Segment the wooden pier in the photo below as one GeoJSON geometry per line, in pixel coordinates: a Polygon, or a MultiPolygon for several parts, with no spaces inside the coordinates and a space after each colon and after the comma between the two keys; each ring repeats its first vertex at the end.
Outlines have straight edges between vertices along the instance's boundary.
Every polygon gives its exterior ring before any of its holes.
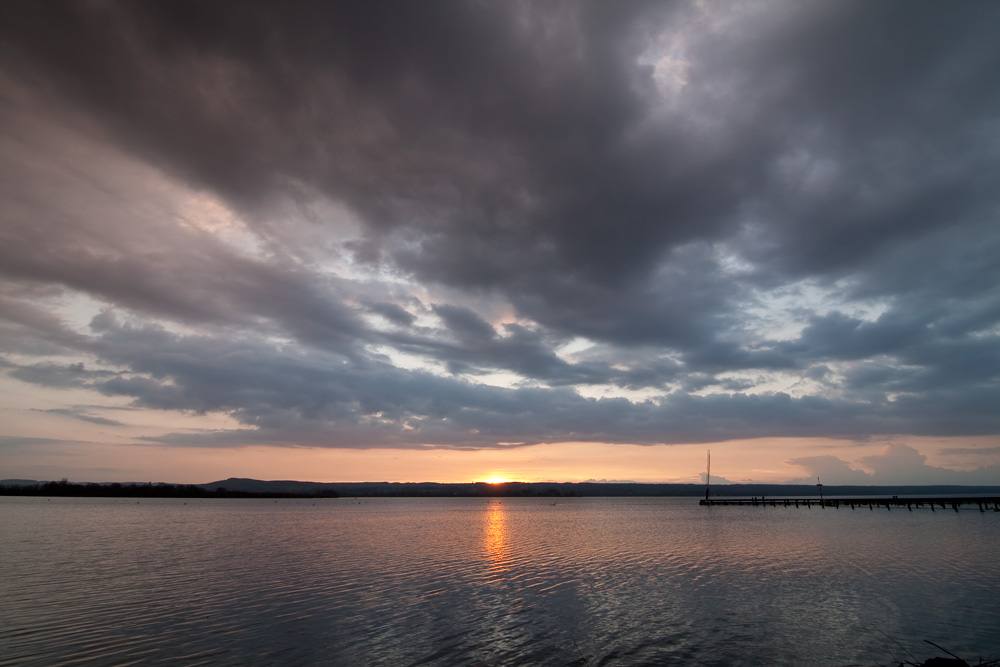
{"type": "Polygon", "coordinates": [[[951,509],[957,512],[961,507],[969,506],[973,509],[978,508],[980,512],[991,511],[1000,512],[1000,497],[902,497],[898,496],[821,498],[762,497],[718,497],[702,499],[699,504],[705,506],[727,506],[734,505],[741,506],[825,508],[875,509],[884,507],[888,510],[895,508],[905,508],[911,511],[915,508],[929,508],[932,512],[939,508],[944,510],[951,509]]]}

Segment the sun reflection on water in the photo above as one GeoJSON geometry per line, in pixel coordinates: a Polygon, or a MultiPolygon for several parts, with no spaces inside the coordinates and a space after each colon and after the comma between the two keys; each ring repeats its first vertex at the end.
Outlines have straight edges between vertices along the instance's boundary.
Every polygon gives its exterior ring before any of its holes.
{"type": "Polygon", "coordinates": [[[507,570],[507,557],[508,537],[506,521],[507,521],[505,508],[501,501],[493,501],[489,505],[484,518],[484,543],[486,554],[490,562],[491,569],[498,572],[507,570]]]}

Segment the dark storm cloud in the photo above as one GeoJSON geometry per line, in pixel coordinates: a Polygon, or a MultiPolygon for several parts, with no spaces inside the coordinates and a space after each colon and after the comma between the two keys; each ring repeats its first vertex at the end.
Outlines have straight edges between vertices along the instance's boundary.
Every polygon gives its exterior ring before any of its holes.
{"type": "Polygon", "coordinates": [[[755,202],[770,212],[783,252],[775,258],[811,266],[853,265],[902,234],[966,220],[949,206],[982,212],[993,163],[987,133],[998,102],[979,82],[1000,63],[988,28],[998,11],[986,3],[962,13],[935,4],[817,7],[763,13],[750,28],[707,37],[691,48],[690,99],[676,114],[657,117],[650,71],[634,66],[652,26],[691,19],[692,10],[667,12],[630,2],[613,9],[599,3],[545,7],[444,3],[429,6],[341,4],[178,3],[140,5],[65,3],[55,8],[10,2],[6,11],[8,47],[16,64],[41,71],[61,94],[90,110],[125,144],[169,162],[179,173],[241,201],[255,201],[286,182],[309,182],[350,201],[376,230],[404,227],[419,252],[398,251],[410,268],[441,280],[510,285],[512,270],[497,263],[514,259],[514,268],[551,282],[568,270],[573,278],[600,285],[643,277],[664,250],[688,239],[711,237],[740,223],[755,202]],[[817,193],[801,181],[819,168],[813,162],[829,162],[834,173],[817,193]],[[953,187],[967,190],[940,193],[925,182],[942,170],[953,187]],[[953,156],[978,163],[976,173],[941,164],[953,156]]]}
{"type": "Polygon", "coordinates": [[[69,351],[99,360],[113,376],[80,375],[71,363],[10,361],[8,374],[37,386],[85,386],[153,408],[229,413],[250,429],[236,438],[346,445],[442,443],[469,447],[566,439],[653,443],[774,435],[981,434],[1000,431],[995,406],[1000,395],[1000,225],[1000,139],[997,135],[1000,7],[991,2],[781,3],[330,3],[196,2],[0,3],[0,194],[0,327],[6,355],[55,356],[69,351]],[[252,251],[223,240],[151,181],[160,174],[232,207],[256,245],[252,251]],[[88,335],[75,332],[54,312],[75,293],[109,306],[88,335]],[[347,256],[356,269],[453,297],[404,295],[407,288],[335,275],[323,267],[347,256]],[[435,361],[453,377],[395,367],[373,345],[435,361]],[[647,391],[651,400],[587,399],[573,389],[587,385],[647,391]],[[526,385],[512,390],[461,380],[501,371],[526,385]],[[323,207],[333,202],[359,225],[348,240],[323,207]],[[762,316],[765,306],[808,287],[820,294],[762,316]],[[580,337],[596,344],[583,352],[556,352],[580,337]],[[802,327],[769,321],[792,314],[802,327]],[[793,396],[772,387],[805,387],[793,396]]]}
{"type": "Polygon", "coordinates": [[[201,186],[209,186],[248,208],[259,204],[266,194],[298,182],[311,184],[348,203],[362,214],[375,237],[389,233],[383,251],[419,276],[461,285],[503,286],[556,299],[563,275],[586,284],[621,283],[646,272],[666,246],[719,228],[725,220],[727,189],[712,165],[700,168],[699,146],[683,144],[683,127],[665,129],[632,147],[621,137],[644,116],[642,90],[649,78],[633,71],[637,25],[648,13],[611,12],[599,5],[562,8],[549,17],[540,9],[454,3],[420,7],[402,3],[389,10],[365,4],[342,3],[320,8],[191,3],[95,6],[70,3],[48,12],[20,3],[8,10],[9,38],[19,65],[40,70],[61,94],[91,112],[122,143],[201,186]]]}

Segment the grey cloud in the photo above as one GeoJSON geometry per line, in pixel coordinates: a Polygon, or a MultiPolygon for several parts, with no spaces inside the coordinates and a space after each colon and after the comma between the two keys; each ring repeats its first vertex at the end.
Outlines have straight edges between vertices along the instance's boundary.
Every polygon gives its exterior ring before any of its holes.
{"type": "Polygon", "coordinates": [[[477,446],[565,439],[652,443],[784,435],[858,437],[874,434],[986,434],[1000,431],[995,407],[1000,386],[1000,243],[995,79],[1000,11],[993,2],[970,2],[960,12],[939,3],[601,3],[211,3],[5,3],[0,8],[1,139],[0,324],[4,353],[94,355],[121,374],[105,377],[73,375],[68,364],[20,363],[9,374],[41,386],[86,386],[154,408],[228,412],[249,428],[244,434],[204,436],[312,443],[477,446]],[[139,166],[221,199],[237,213],[259,249],[247,253],[187,224],[170,193],[157,192],[139,166]],[[836,303],[801,303],[802,332],[783,340],[758,333],[768,323],[749,313],[768,296],[804,282],[836,295],[836,303]],[[87,336],[71,330],[30,289],[87,294],[110,308],[87,336]],[[650,402],[585,399],[573,389],[587,384],[656,391],[650,402]],[[438,361],[453,377],[395,368],[372,345],[438,361]],[[323,268],[333,255],[399,283],[338,277],[323,268]],[[510,391],[461,380],[496,371],[509,371],[531,385],[510,391]],[[807,396],[752,392],[780,372],[802,381],[807,396]],[[350,239],[323,212],[326,202],[342,207],[359,227],[350,239]],[[594,349],[565,360],[555,351],[579,337],[595,343],[594,349]],[[508,306],[519,322],[502,324],[476,298],[508,306]],[[882,310],[874,320],[855,314],[857,304],[882,310]],[[437,315],[441,328],[421,325],[417,315],[437,315]],[[362,315],[386,320],[370,330],[362,315]],[[269,339],[290,340],[279,352],[269,339]]]}
{"type": "Polygon", "coordinates": [[[657,401],[634,402],[624,399],[588,399],[569,389],[536,388],[502,389],[395,367],[378,361],[348,362],[338,356],[287,352],[257,340],[225,341],[206,337],[180,336],[149,326],[104,330],[95,343],[104,364],[127,368],[129,373],[93,383],[104,394],[132,397],[138,406],[199,412],[227,412],[245,425],[261,429],[257,437],[272,437],[278,442],[302,441],[337,446],[372,446],[419,441],[457,447],[497,446],[505,442],[527,443],[572,440],[642,443],[699,442],[770,435],[810,437],[862,437],[874,433],[926,433],[946,422],[951,433],[975,433],[997,426],[995,417],[979,422],[947,417],[957,407],[949,403],[913,406],[901,400],[887,406],[810,397],[796,399],[786,395],[716,394],[702,397],[683,393],[670,394],[657,401]],[[356,440],[344,442],[347,434],[356,440]]]}
{"type": "Polygon", "coordinates": [[[29,449],[40,446],[63,445],[68,444],[72,445],[81,444],[86,444],[86,441],[19,436],[0,435],[0,449],[5,450],[14,450],[29,449]]]}
{"type": "MultiPolygon", "coordinates": [[[[911,169],[982,145],[966,128],[982,128],[997,104],[976,85],[979,73],[996,70],[988,25],[997,20],[995,8],[980,4],[968,17],[928,4],[902,11],[891,5],[878,11],[847,5],[834,11],[781,7],[759,13],[752,29],[691,40],[689,86],[680,112],[650,117],[655,100],[649,71],[633,66],[652,24],[698,26],[691,9],[668,11],[635,3],[610,9],[598,3],[531,9],[454,2],[416,10],[400,3],[389,12],[352,5],[315,8],[242,4],[240,13],[225,4],[62,6],[45,17],[77,28],[58,40],[40,30],[35,8],[18,5],[8,18],[21,32],[8,38],[23,61],[59,81],[62,92],[84,102],[129,145],[170,161],[178,172],[238,199],[257,199],[287,180],[311,181],[350,202],[380,234],[399,228],[417,244],[396,259],[427,278],[494,286],[523,274],[552,305],[565,276],[592,284],[641,282],[666,249],[694,238],[713,238],[739,224],[748,202],[775,219],[782,261],[851,266],[903,233],[957,219],[947,202],[982,203],[989,195],[969,184],[961,193],[932,188],[911,169]],[[759,165],[782,164],[812,133],[820,135],[819,158],[828,147],[846,147],[831,158],[845,176],[820,200],[768,178],[759,165]],[[903,180],[870,203],[849,187],[859,165],[873,188],[903,180]],[[369,124],[351,113],[371,108],[369,124]],[[852,205],[834,215],[829,201],[852,205]],[[143,75],[144,67],[162,73],[156,80],[143,75]],[[897,38],[887,46],[881,36],[890,32],[897,38]]],[[[969,180],[940,175],[954,190],[969,180]]]]}
{"type": "Polygon", "coordinates": [[[939,451],[939,454],[947,456],[982,455],[996,455],[1000,454],[1000,445],[993,447],[983,447],[979,448],[971,447],[964,448],[960,447],[954,447],[944,448],[939,451]]]}
{"type": "Polygon", "coordinates": [[[11,364],[14,369],[9,372],[10,376],[25,382],[60,389],[89,386],[95,381],[116,375],[114,371],[98,370],[87,370],[83,361],[78,363],[64,364],[44,363],[22,366],[11,364]]]}
{"type": "Polygon", "coordinates": [[[837,313],[816,317],[789,348],[811,358],[849,360],[863,359],[884,354],[899,353],[925,336],[926,322],[912,318],[892,318],[900,313],[884,314],[876,321],[871,323],[837,313]]]}
{"type": "MultiPolygon", "coordinates": [[[[353,311],[317,287],[316,280],[300,272],[237,256],[205,236],[192,233],[155,236],[159,250],[143,250],[144,241],[136,240],[134,247],[90,247],[87,239],[104,233],[91,222],[107,223],[104,217],[81,225],[68,220],[56,228],[26,223],[7,228],[0,256],[3,274],[14,279],[42,281],[65,285],[138,311],[191,323],[222,324],[232,326],[253,326],[261,318],[311,344],[345,347],[363,330],[353,311]]],[[[111,210],[99,208],[90,212],[96,216],[111,210]]],[[[135,224],[131,219],[121,224],[135,224]]]]}
{"type": "Polygon", "coordinates": [[[848,462],[830,454],[814,456],[793,458],[786,461],[788,465],[803,467],[809,470],[811,477],[803,481],[808,484],[814,479],[826,480],[826,484],[847,485],[866,485],[874,483],[871,475],[862,470],[852,468],[848,462]]]}
{"type": "Polygon", "coordinates": [[[514,372],[528,379],[539,380],[555,385],[605,382],[620,374],[606,365],[583,362],[571,364],[558,357],[554,350],[560,338],[515,324],[503,324],[503,336],[498,336],[495,329],[468,309],[449,307],[435,307],[435,313],[442,314],[453,340],[431,332],[423,334],[388,334],[385,339],[401,350],[428,356],[445,364],[453,374],[465,373],[478,374],[499,370],[514,372]]]}
{"type": "Polygon", "coordinates": [[[314,345],[339,348],[346,353],[365,330],[349,300],[355,290],[350,282],[319,275],[306,264],[276,261],[276,255],[251,257],[201,228],[189,206],[155,171],[61,124],[57,116],[37,118],[8,98],[0,109],[8,123],[8,130],[22,141],[0,141],[0,166],[3,170],[0,239],[0,276],[8,281],[0,296],[0,313],[12,322],[44,334],[47,341],[72,347],[84,343],[49,313],[30,303],[32,293],[48,289],[48,302],[77,291],[149,316],[162,317],[188,324],[245,327],[269,327],[314,345]],[[101,169],[85,171],[97,163],[101,169]]]}
{"type": "Polygon", "coordinates": [[[460,338],[487,340],[494,337],[496,333],[495,329],[475,313],[468,309],[446,304],[440,304],[433,307],[433,312],[444,321],[450,332],[460,338]]]}
{"type": "Polygon", "coordinates": [[[69,417],[77,420],[99,425],[110,426],[124,426],[122,422],[98,416],[91,415],[76,409],[47,409],[38,411],[42,412],[69,417]]]}
{"type": "Polygon", "coordinates": [[[415,320],[415,316],[397,304],[386,302],[370,302],[366,304],[371,311],[384,317],[391,322],[400,326],[409,326],[413,324],[415,320]]]}
{"type": "Polygon", "coordinates": [[[935,480],[953,483],[995,483],[1000,465],[983,467],[973,471],[955,471],[926,465],[926,457],[913,448],[902,444],[888,445],[882,454],[873,456],[863,457],[860,461],[873,469],[873,478],[888,483],[899,483],[904,480],[910,480],[910,483],[935,483],[935,480]]]}
{"type": "Polygon", "coordinates": [[[8,353],[32,356],[57,356],[63,354],[68,350],[78,349],[86,345],[86,339],[73,331],[59,318],[37,303],[43,303],[61,294],[61,290],[49,288],[33,288],[20,285],[14,285],[5,290],[0,289],[0,336],[4,342],[3,350],[8,353]]]}
{"type": "Polygon", "coordinates": [[[833,456],[822,456],[804,457],[788,460],[787,464],[807,468],[813,477],[797,481],[808,483],[817,475],[827,484],[893,485],[898,484],[962,484],[966,485],[995,484],[1000,470],[1000,465],[985,466],[969,471],[959,471],[927,465],[925,456],[912,447],[897,442],[886,446],[880,454],[863,457],[858,462],[872,469],[872,473],[850,467],[849,463],[833,456]]]}
{"type": "Polygon", "coordinates": [[[640,17],[583,5],[576,20],[590,33],[583,37],[565,31],[536,42],[528,23],[497,7],[450,2],[418,13],[400,4],[393,13],[332,5],[313,17],[300,8],[232,11],[223,6],[181,5],[185,10],[112,4],[98,11],[83,5],[58,8],[59,21],[76,26],[71,39],[54,40],[40,32],[30,9],[20,5],[8,21],[22,29],[9,38],[25,62],[55,79],[62,94],[69,95],[107,125],[125,145],[173,165],[176,172],[247,204],[282,186],[283,180],[310,182],[351,204],[378,235],[400,227],[418,253],[400,249],[395,259],[420,274],[458,284],[498,285],[521,273],[534,282],[556,270],[617,282],[650,266],[666,241],[690,238],[709,221],[699,210],[717,208],[718,186],[686,169],[681,182],[665,184],[642,176],[663,166],[662,153],[651,148],[633,158],[619,142],[621,125],[638,121],[642,100],[632,92],[616,38],[627,34],[640,17]],[[386,127],[365,132],[350,110],[368,105],[386,127]],[[579,62],[566,61],[566,49],[582,54],[579,62]],[[325,116],[307,113],[313,107],[330,109],[325,116]],[[676,207],[685,215],[663,215],[676,207]],[[235,98],[214,99],[210,91],[235,98]],[[304,135],[288,137],[290,127],[304,135]]]}

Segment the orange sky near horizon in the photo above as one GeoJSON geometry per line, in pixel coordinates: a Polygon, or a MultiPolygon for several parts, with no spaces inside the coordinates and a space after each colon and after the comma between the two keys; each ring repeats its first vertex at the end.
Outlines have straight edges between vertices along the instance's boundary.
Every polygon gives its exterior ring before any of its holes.
{"type": "MultiPolygon", "coordinates": [[[[139,446],[101,443],[33,445],[22,460],[15,448],[8,450],[1,461],[0,477],[47,480],[65,477],[77,482],[148,481],[175,483],[204,483],[232,477],[330,482],[362,482],[367,481],[455,483],[496,479],[531,482],[630,481],[652,483],[703,483],[707,452],[711,449],[713,483],[736,482],[781,483],[796,481],[810,483],[814,476],[805,467],[788,463],[793,457],[834,456],[848,463],[854,470],[872,471],[861,459],[881,456],[901,444],[882,441],[858,443],[818,439],[783,439],[777,438],[706,444],[644,446],[582,442],[546,444],[502,449],[462,451],[438,449],[334,449],[249,446],[240,448],[178,448],[152,444],[139,446]]],[[[946,439],[912,439],[903,448],[913,447],[927,457],[926,465],[959,468],[937,453],[945,446],[984,446],[986,438],[946,439]]],[[[829,484],[846,483],[831,477],[829,484]]]]}

